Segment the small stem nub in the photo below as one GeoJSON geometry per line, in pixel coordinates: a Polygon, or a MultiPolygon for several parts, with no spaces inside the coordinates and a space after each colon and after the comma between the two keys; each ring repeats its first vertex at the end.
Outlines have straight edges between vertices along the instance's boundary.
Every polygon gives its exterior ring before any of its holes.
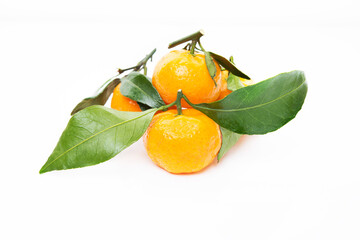
{"type": "Polygon", "coordinates": [[[229,60],[233,65],[234,63],[233,56],[230,56],[229,60]]]}
{"type": "Polygon", "coordinates": [[[182,111],[181,100],[183,98],[183,94],[181,89],[179,89],[177,93],[177,96],[176,103],[178,115],[182,115],[182,111]]]}

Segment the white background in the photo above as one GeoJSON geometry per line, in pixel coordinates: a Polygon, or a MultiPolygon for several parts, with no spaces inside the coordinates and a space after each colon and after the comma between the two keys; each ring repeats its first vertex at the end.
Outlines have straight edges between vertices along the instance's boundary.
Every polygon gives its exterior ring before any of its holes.
{"type": "Polygon", "coordinates": [[[0,239],[263,239],[360,239],[359,87],[360,29],[359,7],[356,0],[298,1],[281,0],[267,1],[132,1],[50,1],[40,0],[26,1],[0,0],[0,73],[1,95],[0,239]],[[309,87],[308,95],[303,108],[295,119],[276,132],[261,136],[247,136],[218,164],[214,164],[201,173],[190,175],[172,175],[155,166],[147,156],[141,140],[107,162],[87,168],[38,174],[39,169],[46,162],[67,122],[72,108],[83,98],[89,96],[107,79],[115,75],[118,67],[128,67],[135,64],[156,46],[157,50],[149,69],[167,52],[167,43],[203,28],[206,34],[202,41],[205,48],[226,56],[234,55],[238,67],[257,81],[291,70],[298,69],[305,71],[309,87]]]}

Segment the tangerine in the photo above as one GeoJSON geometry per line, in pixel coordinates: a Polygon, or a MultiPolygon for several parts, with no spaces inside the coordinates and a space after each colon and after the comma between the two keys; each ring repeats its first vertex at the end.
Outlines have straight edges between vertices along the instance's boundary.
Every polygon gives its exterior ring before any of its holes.
{"type": "Polygon", "coordinates": [[[197,172],[205,168],[213,161],[221,146],[222,138],[219,125],[204,114],[194,109],[191,108],[182,110],[182,115],[177,115],[177,110],[171,110],[155,115],[143,138],[145,147],[151,160],[160,167],[171,173],[179,174],[182,173],[192,173],[197,172]]]}
{"type": "MultiPolygon", "coordinates": [[[[221,69],[217,62],[214,60],[217,71],[213,81],[206,66],[204,54],[196,52],[193,56],[188,50],[174,50],[165,55],[157,64],[154,70],[152,81],[153,84],[166,104],[170,104],[176,100],[177,93],[180,88],[190,101],[195,104],[212,102],[218,99],[220,93],[221,75],[221,69]],[[215,87],[214,79],[217,84],[215,87]]],[[[188,103],[182,100],[182,106],[187,107],[191,107],[188,103]]]]}

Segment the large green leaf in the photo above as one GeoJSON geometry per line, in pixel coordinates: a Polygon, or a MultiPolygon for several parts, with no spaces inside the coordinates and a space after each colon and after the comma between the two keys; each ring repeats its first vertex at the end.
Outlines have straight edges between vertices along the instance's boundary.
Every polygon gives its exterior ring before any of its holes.
{"type": "Polygon", "coordinates": [[[211,118],[221,126],[239,134],[263,134],[274,131],[278,129],[294,118],[302,106],[306,96],[307,90],[307,86],[303,71],[293,71],[291,72],[283,73],[276,76],[253,85],[241,88],[233,92],[223,99],[212,103],[194,104],[188,103],[194,108],[202,112],[211,118]]]}
{"type": "Polygon", "coordinates": [[[80,103],[78,103],[76,107],[72,110],[71,115],[73,115],[79,111],[93,105],[105,105],[109,97],[115,88],[120,82],[120,78],[113,78],[109,80],[98,90],[98,94],[92,97],[87,98],[83,99],[80,103]]]}
{"type": "Polygon", "coordinates": [[[97,105],[86,108],[74,115],[70,120],[66,128],[62,134],[54,150],[40,171],[40,173],[44,173],[50,171],[84,167],[97,164],[109,160],[136,141],[143,135],[151,121],[157,109],[153,109],[142,112],[123,112],[97,105]]]}
{"type": "Polygon", "coordinates": [[[242,135],[243,134],[238,134],[231,131],[227,129],[221,127],[222,139],[222,145],[217,156],[218,161],[235,145],[242,135]]]}
{"type": "Polygon", "coordinates": [[[133,72],[121,79],[120,91],[123,95],[131,99],[149,106],[156,108],[166,105],[165,104],[157,91],[151,83],[151,81],[144,75],[137,72],[133,72]]]}

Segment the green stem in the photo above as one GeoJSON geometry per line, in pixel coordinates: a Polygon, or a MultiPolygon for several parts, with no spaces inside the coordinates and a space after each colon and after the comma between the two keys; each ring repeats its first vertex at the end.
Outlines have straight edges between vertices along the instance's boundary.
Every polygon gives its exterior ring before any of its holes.
{"type": "Polygon", "coordinates": [[[190,101],[183,93],[182,95],[182,99],[183,97],[185,101],[191,106],[195,105],[194,104],[190,102],[190,101]]]}
{"type": "Polygon", "coordinates": [[[184,94],[183,94],[181,89],[179,89],[177,95],[177,99],[173,102],[172,103],[165,106],[159,107],[161,108],[157,109],[162,111],[165,110],[165,111],[169,108],[175,105],[177,106],[177,109],[178,115],[182,115],[182,111],[181,100],[183,97],[191,106],[193,105],[184,94]]]}
{"type": "Polygon", "coordinates": [[[156,51],[156,48],[152,50],[149,54],[145,56],[145,58],[140,61],[137,65],[137,69],[136,67],[135,71],[141,70],[139,69],[143,66],[146,67],[147,60],[148,61],[151,57],[151,60],[153,55],[156,51]]]}
{"type": "Polygon", "coordinates": [[[167,111],[168,109],[169,108],[175,105],[176,103],[176,101],[173,102],[173,103],[163,106],[157,109],[160,111],[167,111]]]}
{"type": "Polygon", "coordinates": [[[190,54],[194,56],[195,56],[195,48],[197,41],[193,40],[191,44],[190,50],[190,54]]]}
{"type": "Polygon", "coordinates": [[[169,47],[169,49],[174,47],[178,45],[186,42],[191,40],[194,41],[194,40],[197,41],[204,35],[204,31],[203,30],[199,30],[198,32],[192,34],[180,39],[173,42],[169,44],[168,49],[169,47]]]}
{"type": "Polygon", "coordinates": [[[146,69],[145,71],[147,61],[151,58],[151,60],[153,55],[156,51],[156,48],[154,49],[139,62],[138,63],[137,65],[129,68],[123,69],[118,69],[119,74],[120,74],[128,70],[134,69],[132,70],[136,71],[139,71],[142,67],[144,68],[144,72],[146,76],[146,69]]]}
{"type": "Polygon", "coordinates": [[[202,51],[205,52],[206,51],[201,44],[200,40],[199,39],[198,43],[202,51]]]}
{"type": "Polygon", "coordinates": [[[182,115],[182,111],[181,100],[183,98],[183,94],[181,89],[179,89],[177,93],[177,98],[175,102],[176,102],[177,109],[178,115],[182,115]]]}
{"type": "Polygon", "coordinates": [[[185,50],[189,50],[189,49],[191,45],[189,42],[188,45],[187,43],[183,49],[185,50]]]}
{"type": "Polygon", "coordinates": [[[135,66],[128,68],[124,69],[120,69],[119,67],[118,71],[119,75],[124,72],[130,70],[137,68],[137,66],[135,66]]]}

